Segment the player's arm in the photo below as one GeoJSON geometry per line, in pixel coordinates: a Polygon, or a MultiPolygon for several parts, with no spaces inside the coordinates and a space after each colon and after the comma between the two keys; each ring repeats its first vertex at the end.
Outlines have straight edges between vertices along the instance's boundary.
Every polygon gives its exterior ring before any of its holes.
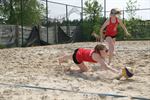
{"type": "Polygon", "coordinates": [[[109,23],[109,19],[107,19],[100,29],[101,42],[103,42],[103,32],[105,28],[109,23]]]}
{"type": "Polygon", "coordinates": [[[101,58],[98,54],[93,54],[93,58],[96,62],[97,60],[97,64],[98,62],[102,68],[107,70],[107,69],[113,72],[118,74],[120,72],[118,70],[107,64],[105,60],[101,58]]]}
{"type": "Polygon", "coordinates": [[[123,23],[121,19],[118,19],[118,21],[120,25],[123,29],[125,31],[126,35],[130,36],[130,35],[127,30],[127,29],[123,23]]]}

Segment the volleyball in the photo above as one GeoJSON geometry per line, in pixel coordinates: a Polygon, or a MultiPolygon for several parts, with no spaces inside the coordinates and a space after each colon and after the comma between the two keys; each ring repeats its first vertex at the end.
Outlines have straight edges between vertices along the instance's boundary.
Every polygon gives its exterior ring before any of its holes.
{"type": "Polygon", "coordinates": [[[129,78],[131,78],[134,74],[133,73],[133,69],[128,67],[129,68],[126,67],[122,69],[122,76],[123,76],[128,79],[129,78]]]}

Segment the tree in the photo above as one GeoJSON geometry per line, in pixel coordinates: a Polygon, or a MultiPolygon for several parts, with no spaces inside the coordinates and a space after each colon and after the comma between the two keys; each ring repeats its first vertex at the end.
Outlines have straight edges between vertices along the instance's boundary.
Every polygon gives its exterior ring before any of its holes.
{"type": "MultiPolygon", "coordinates": [[[[102,9],[103,9],[101,5],[102,4],[99,4],[97,0],[89,0],[85,2],[84,14],[86,17],[86,19],[84,21],[84,26],[85,30],[83,31],[87,34],[88,33],[92,34],[90,33],[93,32],[93,31],[97,33],[98,34],[99,34],[100,22],[101,21],[100,17],[102,17],[102,9]]],[[[90,38],[90,37],[91,36],[87,37],[90,38]]]]}
{"type": "Polygon", "coordinates": [[[102,12],[101,14],[103,8],[102,8],[101,4],[99,4],[97,0],[91,1],[93,0],[89,0],[85,2],[84,15],[85,13],[86,18],[91,20],[95,21],[97,17],[102,16],[102,12]]]}
{"type": "Polygon", "coordinates": [[[128,9],[126,11],[129,17],[129,19],[131,19],[135,17],[136,16],[136,12],[135,12],[137,8],[138,10],[137,4],[137,0],[130,0],[126,3],[127,5],[126,9],[128,9]]]}
{"type": "Polygon", "coordinates": [[[127,25],[128,31],[132,34],[132,38],[137,38],[138,37],[138,33],[137,35],[139,29],[137,25],[137,24],[139,21],[139,19],[134,17],[136,16],[136,9],[138,9],[137,4],[137,0],[130,0],[125,4],[127,4],[127,8],[126,6],[127,11],[126,11],[128,15],[129,19],[128,23],[127,21],[127,25]]]}
{"type": "Polygon", "coordinates": [[[0,5],[0,13],[1,13],[0,17],[4,19],[2,20],[7,24],[21,24],[21,17],[23,21],[24,26],[25,25],[29,25],[38,24],[40,23],[40,19],[42,18],[44,14],[43,15],[44,9],[44,5],[42,4],[37,0],[7,0],[3,0],[3,3],[1,7],[0,5]],[[22,1],[22,5],[23,3],[22,8],[22,12],[21,9],[21,1],[22,1]],[[22,14],[22,18],[21,16],[22,14]]]}

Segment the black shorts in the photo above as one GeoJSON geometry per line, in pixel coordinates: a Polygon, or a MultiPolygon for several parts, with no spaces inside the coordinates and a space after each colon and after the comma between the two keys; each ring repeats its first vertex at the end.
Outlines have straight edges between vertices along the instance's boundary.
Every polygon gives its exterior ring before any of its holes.
{"type": "Polygon", "coordinates": [[[76,57],[76,54],[78,50],[77,48],[74,52],[72,57],[75,64],[81,64],[77,61],[76,57]]]}
{"type": "Polygon", "coordinates": [[[116,34],[115,36],[111,36],[105,35],[104,39],[106,39],[106,37],[116,38],[116,34]]]}

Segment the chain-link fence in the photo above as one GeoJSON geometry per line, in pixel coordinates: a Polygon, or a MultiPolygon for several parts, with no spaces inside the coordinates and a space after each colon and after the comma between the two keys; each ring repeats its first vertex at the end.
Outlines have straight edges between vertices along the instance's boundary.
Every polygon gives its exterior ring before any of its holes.
{"type": "MultiPolygon", "coordinates": [[[[0,17],[1,24],[0,29],[0,45],[11,46],[22,46],[27,42],[28,42],[29,38],[32,32],[32,34],[38,33],[40,38],[35,37],[31,36],[33,37],[29,40],[37,40],[35,41],[31,41],[33,42],[28,44],[36,43],[38,39],[40,39],[39,43],[40,45],[41,41],[48,44],[52,44],[61,43],[72,42],[72,40],[77,41],[76,39],[81,37],[80,33],[84,31],[85,30],[81,28],[83,27],[79,27],[81,22],[84,21],[85,16],[84,16],[82,7],[66,4],[55,2],[54,2],[47,0],[41,0],[41,3],[46,6],[44,7],[46,8],[45,12],[43,12],[45,16],[40,25],[36,25],[38,29],[37,31],[33,30],[31,26],[27,26],[23,25],[23,23],[24,19],[20,16],[18,20],[20,20],[23,22],[19,25],[8,25],[2,22],[2,19],[5,19],[5,17],[0,17]]],[[[123,21],[127,27],[127,28],[134,38],[132,39],[150,39],[150,33],[149,35],[150,29],[150,8],[146,8],[144,9],[135,9],[135,14],[136,14],[132,20],[130,20],[129,16],[129,12],[126,11],[128,10],[122,10],[122,15],[120,16],[123,21]]],[[[104,17],[108,18],[109,16],[110,11],[106,11],[101,13],[104,15],[100,17],[104,17]]],[[[21,3],[20,12],[22,13],[22,17],[24,12],[21,11],[22,10],[24,9],[24,5],[21,3]]],[[[2,2],[4,0],[2,0],[0,5],[3,5],[2,2]]]]}
{"type": "MultiPolygon", "coordinates": [[[[55,34],[54,41],[52,42],[56,43],[60,43],[60,42],[63,38],[70,37],[70,40],[73,32],[76,28],[77,24],[71,23],[71,21],[78,21],[78,23],[81,19],[81,7],[76,6],[72,5],[71,5],[55,2],[50,1],[46,0],[41,1],[47,6],[45,6],[46,8],[46,19],[45,23],[47,23],[47,31],[46,35],[47,33],[47,42],[50,42],[48,41],[52,39],[50,38],[52,37],[48,36],[50,34],[55,34]],[[54,29],[53,30],[49,29],[50,27],[54,27],[54,29]],[[52,25],[48,24],[49,23],[54,24],[52,25]]],[[[68,39],[67,41],[69,41],[68,39]]]]}
{"type": "MultiPolygon", "coordinates": [[[[150,25],[150,8],[144,8],[142,9],[133,9],[132,12],[134,12],[134,15],[132,15],[131,11],[127,10],[121,10],[121,15],[118,17],[120,17],[127,28],[127,30],[131,33],[132,37],[132,38],[129,39],[132,40],[149,40],[150,38],[150,27],[149,29],[150,25]]],[[[106,11],[106,17],[109,18],[110,12],[111,11],[106,11]]],[[[123,34],[122,36],[121,40],[125,40],[125,38],[123,38],[124,35],[123,34]]],[[[121,32],[119,28],[119,33],[121,33],[121,34],[123,33],[122,29],[121,32]]],[[[104,11],[103,13],[105,14],[104,11]]]]}
{"type": "MultiPolygon", "coordinates": [[[[26,44],[32,44],[26,42],[32,42],[27,40],[35,40],[36,43],[38,38],[39,40],[39,38],[33,37],[33,35],[31,36],[31,34],[37,34],[38,32],[40,36],[40,41],[37,42],[43,41],[48,43],[46,44],[54,44],[59,43],[68,42],[71,41],[73,32],[76,28],[76,27],[79,21],[80,23],[81,17],[81,7],[55,2],[50,1],[46,0],[41,0],[40,2],[44,5],[46,9],[45,12],[43,12],[45,16],[43,20],[42,18],[42,22],[40,25],[36,25],[38,29],[38,31],[33,30],[33,26],[26,26],[22,23],[24,23],[24,19],[21,17],[24,16],[24,12],[23,12],[25,7],[23,4],[22,0],[20,2],[20,11],[21,15],[19,19],[17,20],[21,20],[21,24],[19,25],[8,25],[4,23],[1,20],[0,33],[0,44],[8,47],[13,46],[23,46],[26,44]],[[77,21],[77,23],[77,24],[75,24],[71,23],[72,20],[77,21]],[[64,39],[64,41],[62,41],[62,40],[67,37],[68,37],[67,41],[64,39]],[[32,37],[32,39],[28,39],[30,38],[28,37],[32,37]],[[18,27],[17,29],[15,28],[18,27]]],[[[2,0],[1,3],[2,6],[4,6],[2,0]]],[[[5,19],[4,17],[0,17],[0,19],[5,19]]]]}

